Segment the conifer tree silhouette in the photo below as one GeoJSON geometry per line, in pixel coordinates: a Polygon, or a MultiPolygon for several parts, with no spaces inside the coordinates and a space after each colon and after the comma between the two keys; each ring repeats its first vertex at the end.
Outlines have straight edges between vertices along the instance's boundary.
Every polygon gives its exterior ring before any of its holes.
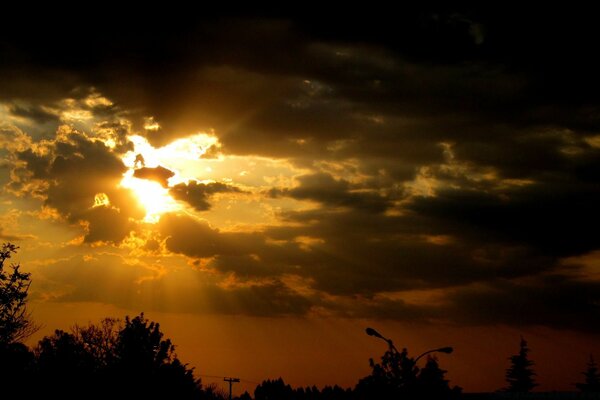
{"type": "Polygon", "coordinates": [[[600,392],[600,373],[598,369],[598,366],[593,357],[590,353],[590,357],[587,366],[587,370],[583,374],[585,377],[585,382],[576,384],[577,388],[584,392],[600,392]]]}
{"type": "Polygon", "coordinates": [[[534,380],[535,373],[531,368],[534,364],[528,357],[529,348],[527,346],[527,341],[521,336],[520,349],[519,354],[511,356],[509,359],[511,362],[511,367],[506,370],[506,381],[508,382],[508,386],[505,390],[509,392],[528,392],[538,385],[534,380]]]}

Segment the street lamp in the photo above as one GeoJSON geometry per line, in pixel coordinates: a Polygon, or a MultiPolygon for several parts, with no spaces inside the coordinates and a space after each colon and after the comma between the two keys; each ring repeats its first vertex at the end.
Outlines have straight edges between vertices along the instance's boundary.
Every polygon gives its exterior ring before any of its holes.
{"type": "Polygon", "coordinates": [[[447,346],[449,347],[445,347],[429,350],[425,352],[420,355],[415,359],[414,363],[416,366],[417,361],[424,356],[430,353],[437,352],[439,352],[449,354],[453,352],[453,347],[451,347],[447,346]]]}
{"type": "Polygon", "coordinates": [[[391,350],[392,348],[396,353],[400,353],[399,352],[393,344],[392,340],[387,338],[386,338],[374,329],[369,327],[367,328],[366,329],[366,334],[383,340],[387,342],[387,343],[391,350]]]}
{"type": "MultiPolygon", "coordinates": [[[[385,337],[374,329],[369,327],[366,330],[366,334],[383,340],[387,342],[390,348],[399,353],[393,344],[392,340],[385,337]]],[[[453,352],[453,347],[447,346],[449,347],[443,347],[430,350],[425,352],[420,355],[414,360],[413,365],[416,365],[418,360],[429,353],[438,352],[449,354],[453,352]]]]}

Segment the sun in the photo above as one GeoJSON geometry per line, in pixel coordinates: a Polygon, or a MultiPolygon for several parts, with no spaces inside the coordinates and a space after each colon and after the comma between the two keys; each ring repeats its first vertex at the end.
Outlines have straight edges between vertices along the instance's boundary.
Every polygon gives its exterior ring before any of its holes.
{"type": "Polygon", "coordinates": [[[187,138],[179,139],[163,147],[155,148],[143,137],[136,135],[128,137],[129,141],[133,144],[134,149],[126,153],[122,158],[123,162],[128,168],[119,185],[132,190],[139,202],[146,211],[145,222],[152,223],[158,222],[162,214],[179,210],[182,208],[180,203],[173,199],[169,192],[170,187],[179,183],[186,182],[192,178],[180,176],[175,165],[184,161],[198,159],[209,147],[219,143],[214,136],[203,134],[197,134],[187,138]],[[144,179],[134,176],[136,169],[140,167],[140,159],[144,167],[152,168],[161,167],[173,173],[173,176],[161,184],[154,180],[144,179]]]}
{"type": "Polygon", "coordinates": [[[121,182],[121,186],[132,190],[140,204],[143,206],[146,211],[145,222],[154,223],[158,222],[162,214],[178,210],[180,208],[177,202],[170,196],[168,188],[162,187],[159,183],[144,179],[139,179],[133,176],[134,170],[128,170],[121,182]]]}

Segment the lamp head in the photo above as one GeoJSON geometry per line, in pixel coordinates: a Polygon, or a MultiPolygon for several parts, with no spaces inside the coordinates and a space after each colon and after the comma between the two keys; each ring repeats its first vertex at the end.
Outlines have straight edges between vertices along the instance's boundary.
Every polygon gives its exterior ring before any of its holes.
{"type": "Polygon", "coordinates": [[[378,338],[385,339],[382,335],[375,330],[375,329],[369,327],[367,328],[366,329],[366,334],[370,336],[373,336],[378,338]]]}
{"type": "Polygon", "coordinates": [[[444,353],[449,354],[453,352],[453,347],[445,347],[437,349],[438,352],[440,352],[444,353]]]}

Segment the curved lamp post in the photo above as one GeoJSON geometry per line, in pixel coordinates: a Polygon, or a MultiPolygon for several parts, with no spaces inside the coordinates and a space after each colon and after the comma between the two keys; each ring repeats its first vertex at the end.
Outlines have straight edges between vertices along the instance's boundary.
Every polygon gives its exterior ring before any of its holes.
{"type": "Polygon", "coordinates": [[[414,364],[416,364],[418,360],[429,353],[438,352],[449,354],[453,352],[453,347],[447,346],[449,347],[445,347],[429,350],[425,352],[420,355],[415,359],[414,364]]]}
{"type": "Polygon", "coordinates": [[[378,332],[374,329],[369,327],[367,328],[366,329],[366,334],[383,340],[387,342],[387,343],[391,350],[392,348],[396,353],[400,353],[399,352],[393,344],[392,340],[384,337],[378,332]]]}
{"type": "MultiPolygon", "coordinates": [[[[366,330],[366,334],[383,340],[387,342],[389,347],[398,353],[399,353],[393,344],[392,340],[385,337],[374,329],[369,327],[366,330]]],[[[453,347],[447,346],[449,347],[444,347],[433,349],[426,351],[414,359],[413,365],[416,365],[418,360],[424,356],[431,353],[435,352],[439,352],[449,354],[453,352],[453,347]]]]}

